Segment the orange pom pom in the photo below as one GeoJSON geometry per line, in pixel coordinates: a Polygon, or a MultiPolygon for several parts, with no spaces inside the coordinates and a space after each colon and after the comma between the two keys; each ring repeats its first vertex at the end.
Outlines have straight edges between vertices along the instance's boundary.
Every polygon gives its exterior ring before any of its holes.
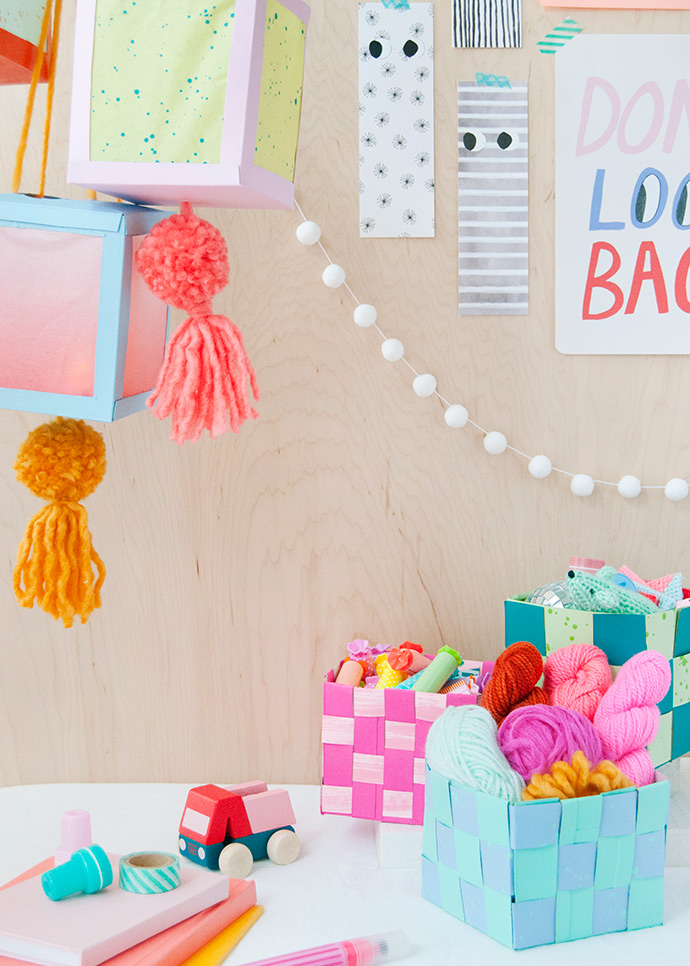
{"type": "Polygon", "coordinates": [[[101,435],[82,421],[58,417],[53,422],[43,424],[31,431],[19,451],[14,467],[17,478],[36,495],[51,502],[32,517],[18,551],[18,558],[14,573],[14,590],[18,601],[23,607],[32,608],[35,599],[41,608],[56,619],[61,618],[66,628],[71,626],[76,615],[84,624],[94,609],[101,606],[100,592],[105,576],[105,567],[92,545],[86,510],[77,502],[93,492],[103,478],[106,467],[105,445],[101,435]]]}

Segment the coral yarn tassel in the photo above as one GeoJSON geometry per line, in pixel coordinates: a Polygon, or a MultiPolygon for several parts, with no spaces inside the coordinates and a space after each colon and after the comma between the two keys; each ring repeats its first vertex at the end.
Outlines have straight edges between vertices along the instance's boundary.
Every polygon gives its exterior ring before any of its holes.
{"type": "Polygon", "coordinates": [[[232,432],[238,432],[245,420],[259,418],[250,402],[247,387],[248,380],[255,399],[259,400],[259,391],[255,373],[245,350],[241,332],[231,320],[212,311],[212,298],[228,283],[229,269],[226,244],[221,234],[213,225],[194,214],[189,203],[183,202],[179,213],[158,223],[138,251],[136,261],[139,272],[156,296],[187,312],[189,316],[173,335],[168,344],[157,384],[146,403],[158,418],[172,417],[171,439],[181,444],[198,439],[205,428],[214,439],[226,431],[228,417],[232,432]]]}
{"type": "Polygon", "coordinates": [[[56,619],[62,619],[65,627],[71,627],[76,615],[84,624],[95,608],[101,607],[100,593],[105,577],[105,566],[93,547],[85,508],[76,502],[64,503],[53,503],[41,509],[29,521],[24,539],[19,547],[17,564],[14,571],[14,590],[18,601],[23,607],[32,608],[35,599],[41,608],[56,619]],[[97,576],[95,580],[92,564],[96,564],[97,576]]]}
{"type": "Polygon", "coordinates": [[[222,316],[191,316],[176,330],[170,340],[157,385],[146,403],[158,418],[172,417],[171,438],[179,442],[196,441],[205,427],[212,438],[217,438],[227,430],[226,410],[233,433],[238,431],[247,418],[255,419],[259,416],[250,403],[246,388],[247,377],[255,398],[260,398],[254,370],[245,351],[241,333],[231,320],[222,316]]]}

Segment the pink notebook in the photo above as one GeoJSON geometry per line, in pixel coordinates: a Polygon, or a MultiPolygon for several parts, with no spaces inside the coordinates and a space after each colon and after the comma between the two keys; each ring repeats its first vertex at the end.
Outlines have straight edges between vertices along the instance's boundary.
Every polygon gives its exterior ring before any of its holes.
{"type": "MultiPolygon", "coordinates": [[[[181,867],[181,884],[176,890],[155,895],[138,895],[121,890],[116,881],[103,892],[90,896],[80,895],[54,902],[45,897],[38,873],[53,865],[50,859],[0,891],[0,952],[16,960],[51,966],[96,966],[117,955],[116,962],[136,966],[177,966],[228,923],[210,927],[211,935],[205,934],[197,947],[186,946],[181,959],[175,958],[182,945],[182,931],[171,939],[174,948],[170,951],[166,935],[176,925],[187,927],[189,918],[231,900],[230,885],[236,882],[197,866],[185,865],[181,867]],[[142,951],[136,944],[149,947],[142,951]]],[[[254,883],[243,883],[239,890],[245,895],[244,886],[250,886],[250,892],[237,908],[237,916],[255,902],[254,883]]],[[[120,856],[110,856],[116,871],[120,856]]]]}

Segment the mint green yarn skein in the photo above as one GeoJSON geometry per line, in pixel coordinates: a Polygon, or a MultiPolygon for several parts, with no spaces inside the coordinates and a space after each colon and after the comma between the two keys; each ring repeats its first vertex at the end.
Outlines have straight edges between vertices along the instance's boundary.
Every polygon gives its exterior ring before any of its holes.
{"type": "Polygon", "coordinates": [[[521,801],[525,784],[521,776],[511,768],[498,745],[496,723],[488,711],[476,705],[464,705],[447,708],[431,727],[428,734],[426,746],[426,759],[430,768],[445,778],[494,796],[513,802],[521,801]]]}

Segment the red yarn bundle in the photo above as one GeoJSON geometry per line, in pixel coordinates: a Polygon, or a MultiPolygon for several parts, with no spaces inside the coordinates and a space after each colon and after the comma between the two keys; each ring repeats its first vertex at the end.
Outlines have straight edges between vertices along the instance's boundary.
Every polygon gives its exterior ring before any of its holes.
{"type": "Polygon", "coordinates": [[[510,645],[497,659],[493,672],[482,694],[481,704],[492,716],[499,726],[510,712],[516,708],[532,705],[550,703],[548,696],[542,688],[536,686],[543,672],[543,657],[532,643],[520,640],[510,645]]]}
{"type": "Polygon", "coordinates": [[[142,244],[136,256],[136,267],[155,295],[175,307],[185,310],[189,316],[177,329],[169,341],[158,382],[147,402],[158,418],[172,417],[171,438],[180,444],[198,439],[205,427],[213,439],[227,430],[227,413],[233,433],[238,432],[245,419],[258,417],[249,400],[247,385],[248,378],[255,399],[260,398],[255,373],[244,348],[241,332],[228,317],[212,314],[212,298],[228,283],[229,269],[226,244],[220,232],[208,222],[194,214],[189,203],[182,203],[180,212],[158,223],[142,244]]]}

